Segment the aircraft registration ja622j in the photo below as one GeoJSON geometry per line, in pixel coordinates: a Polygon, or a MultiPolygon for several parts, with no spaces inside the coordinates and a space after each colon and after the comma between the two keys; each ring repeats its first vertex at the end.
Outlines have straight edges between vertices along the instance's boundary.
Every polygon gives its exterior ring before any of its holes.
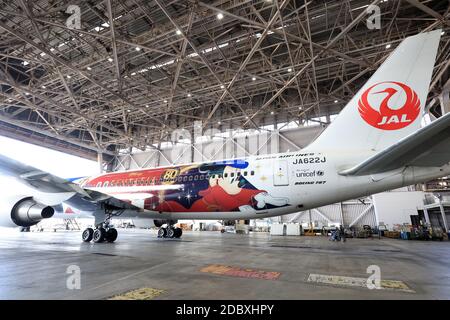
{"type": "Polygon", "coordinates": [[[450,113],[421,128],[421,121],[440,38],[441,30],[436,30],[406,38],[386,60],[318,138],[301,151],[211,162],[133,171],[109,173],[73,181],[66,180],[0,155],[0,172],[14,177],[36,190],[36,194],[21,195],[2,201],[0,225],[28,227],[54,215],[54,206],[79,214],[95,216],[95,229],[87,228],[82,235],[83,241],[114,242],[118,232],[109,224],[112,217],[142,218],[153,219],[161,237],[181,237],[181,229],[172,227],[178,219],[251,219],[283,215],[426,181],[450,174],[450,113]]]}

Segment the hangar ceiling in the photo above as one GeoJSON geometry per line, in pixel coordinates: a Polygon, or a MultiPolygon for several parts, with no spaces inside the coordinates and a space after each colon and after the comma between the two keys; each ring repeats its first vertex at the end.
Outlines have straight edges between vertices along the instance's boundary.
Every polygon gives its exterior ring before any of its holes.
{"type": "Polygon", "coordinates": [[[192,129],[194,121],[201,121],[204,129],[212,127],[222,130],[233,128],[259,128],[267,124],[314,121],[326,125],[332,115],[338,113],[403,38],[420,32],[440,28],[444,29],[428,100],[429,111],[436,116],[440,116],[439,97],[449,78],[450,54],[450,6],[448,1],[386,0],[309,1],[281,0],[188,1],[144,0],[67,1],[51,0],[27,1],[0,0],[0,134],[49,147],[88,158],[95,158],[99,151],[105,158],[124,150],[158,148],[161,142],[170,140],[170,133],[177,128],[192,129]],[[381,8],[381,29],[368,30],[366,9],[372,3],[381,8]],[[67,27],[66,22],[72,15],[65,12],[70,5],[78,5],[81,10],[81,30],[67,27]]]}

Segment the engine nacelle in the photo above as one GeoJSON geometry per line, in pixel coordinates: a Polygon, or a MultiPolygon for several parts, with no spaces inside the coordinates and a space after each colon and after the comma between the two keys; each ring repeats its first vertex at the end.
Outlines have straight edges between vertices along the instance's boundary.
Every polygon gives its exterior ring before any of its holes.
{"type": "Polygon", "coordinates": [[[28,227],[36,224],[43,219],[51,218],[54,214],[54,210],[52,207],[43,205],[37,202],[31,197],[22,197],[18,199],[9,199],[9,201],[4,201],[0,208],[0,225],[2,226],[11,227],[15,226],[28,227]]]}

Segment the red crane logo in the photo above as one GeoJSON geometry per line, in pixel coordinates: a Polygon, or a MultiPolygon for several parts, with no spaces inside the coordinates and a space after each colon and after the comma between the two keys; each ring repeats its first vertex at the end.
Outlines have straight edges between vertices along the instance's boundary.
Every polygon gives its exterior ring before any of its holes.
{"type": "Polygon", "coordinates": [[[358,102],[358,109],[361,116],[369,125],[382,130],[397,130],[405,127],[413,123],[420,113],[420,101],[416,92],[408,86],[400,82],[387,81],[375,84],[365,90],[358,102]],[[392,108],[388,106],[389,101],[394,95],[399,94],[399,90],[403,90],[406,97],[404,105],[398,108],[392,108]],[[368,99],[369,95],[387,94],[381,102],[378,111],[371,106],[368,99]],[[388,86],[384,90],[372,92],[374,88],[383,84],[388,86]]]}

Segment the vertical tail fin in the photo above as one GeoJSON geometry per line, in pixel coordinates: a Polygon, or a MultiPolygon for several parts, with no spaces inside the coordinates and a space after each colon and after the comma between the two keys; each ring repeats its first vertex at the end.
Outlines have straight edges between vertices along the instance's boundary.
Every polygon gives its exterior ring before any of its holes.
{"type": "Polygon", "coordinates": [[[441,29],[405,38],[400,44],[351,100],[332,123],[328,127],[307,149],[316,150],[381,150],[387,147],[420,128],[422,115],[427,96],[440,38],[441,29]]]}

